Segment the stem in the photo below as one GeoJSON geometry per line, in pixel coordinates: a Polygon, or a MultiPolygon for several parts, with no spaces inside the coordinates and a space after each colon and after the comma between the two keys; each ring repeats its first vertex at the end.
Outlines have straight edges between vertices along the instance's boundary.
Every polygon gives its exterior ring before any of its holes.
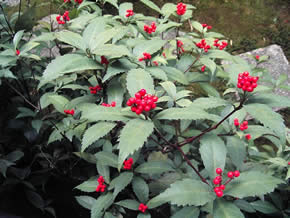
{"type": "Polygon", "coordinates": [[[218,123],[212,127],[209,128],[203,131],[203,132],[196,136],[191,137],[187,139],[180,143],[179,142],[179,147],[181,147],[201,137],[205,134],[217,128],[228,118],[234,113],[239,110],[243,107],[243,103],[244,103],[246,99],[244,94],[243,97],[243,98],[240,103],[238,107],[234,108],[235,109],[226,116],[218,123]]]}
{"type": "Polygon", "coordinates": [[[224,185],[226,186],[229,182],[233,180],[233,178],[230,178],[230,179],[226,181],[224,185]]]}
{"type": "Polygon", "coordinates": [[[0,7],[3,13],[4,17],[5,20],[8,26],[8,27],[12,34],[12,39],[14,37],[14,33],[12,27],[11,27],[9,22],[7,18],[3,8],[1,4],[0,3],[0,7]]]}
{"type": "Polygon", "coordinates": [[[201,55],[200,53],[196,58],[194,62],[184,71],[184,73],[188,72],[196,62],[200,59],[201,55]]]}

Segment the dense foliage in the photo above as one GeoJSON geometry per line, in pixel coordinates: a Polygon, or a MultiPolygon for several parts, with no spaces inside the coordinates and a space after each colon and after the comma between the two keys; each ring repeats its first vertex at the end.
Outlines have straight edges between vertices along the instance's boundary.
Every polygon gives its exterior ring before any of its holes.
{"type": "MultiPolygon", "coordinates": [[[[282,116],[272,109],[276,107],[290,107],[290,99],[273,94],[274,88],[286,86],[284,75],[275,81],[267,71],[250,65],[242,59],[227,52],[227,39],[221,34],[211,31],[211,26],[195,21],[193,16],[194,6],[181,3],[175,4],[167,3],[161,9],[149,0],[141,0],[144,5],[159,13],[159,18],[136,13],[131,3],[118,4],[117,0],[63,2],[66,9],[75,8],[53,16],[52,25],[43,24],[30,35],[23,30],[14,32],[5,16],[0,18],[7,23],[1,34],[0,73],[1,85],[8,87],[21,98],[14,99],[18,106],[17,118],[26,120],[26,138],[32,143],[38,140],[34,161],[38,161],[43,169],[56,169],[60,171],[65,165],[71,171],[81,158],[90,164],[80,178],[87,177],[75,188],[86,193],[76,196],[76,201],[91,212],[91,217],[154,217],[164,213],[166,217],[204,217],[209,214],[216,218],[231,217],[247,217],[256,212],[287,217],[289,209],[281,196],[287,195],[290,175],[289,160],[290,135],[282,116]],[[105,14],[102,7],[109,4],[118,11],[118,15],[105,14]],[[185,25],[189,25],[193,31],[184,33],[179,30],[185,25]],[[197,93],[190,91],[193,85],[203,90],[197,93]],[[53,48],[58,48],[61,55],[54,56],[53,48]],[[224,89],[215,84],[226,84],[224,89]],[[227,63],[221,65],[222,59],[227,63]]],[[[53,208],[38,194],[32,179],[28,181],[29,172],[11,174],[27,186],[27,196],[33,205],[42,210],[54,214],[53,208]]],[[[4,182],[12,182],[5,179],[7,170],[25,155],[20,148],[11,151],[3,146],[3,154],[0,158],[0,170],[4,182]]],[[[255,56],[258,63],[268,60],[266,56],[255,56]]],[[[37,183],[45,184],[45,180],[37,183]]]]}

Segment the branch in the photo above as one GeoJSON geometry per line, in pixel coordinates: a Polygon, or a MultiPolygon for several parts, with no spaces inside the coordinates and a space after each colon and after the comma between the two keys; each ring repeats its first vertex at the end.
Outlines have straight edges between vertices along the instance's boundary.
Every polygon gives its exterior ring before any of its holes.
{"type": "Polygon", "coordinates": [[[203,132],[196,136],[191,137],[187,139],[180,143],[178,143],[178,146],[181,147],[201,137],[205,134],[217,128],[228,118],[234,113],[242,108],[245,101],[246,99],[244,94],[243,98],[240,103],[238,107],[234,108],[235,109],[226,116],[218,123],[212,127],[209,128],[203,131],[203,132]]]}

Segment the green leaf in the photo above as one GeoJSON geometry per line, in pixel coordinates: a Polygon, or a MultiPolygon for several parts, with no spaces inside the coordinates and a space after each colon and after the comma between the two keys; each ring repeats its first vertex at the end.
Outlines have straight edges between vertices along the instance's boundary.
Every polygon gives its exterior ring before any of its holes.
{"type": "Polygon", "coordinates": [[[230,61],[234,59],[233,58],[232,55],[227,52],[223,50],[209,50],[209,52],[205,55],[210,58],[214,58],[215,60],[215,58],[219,59],[230,60],[230,61]]]}
{"type": "MultiPolygon", "coordinates": [[[[23,57],[25,53],[29,51],[39,45],[40,45],[39,43],[30,41],[28,42],[22,46],[19,50],[20,50],[20,56],[22,56],[23,54],[23,57]]],[[[36,56],[31,56],[34,57],[36,56]]],[[[38,59],[37,57],[36,59],[38,59]]]]}
{"type": "Polygon", "coordinates": [[[89,196],[77,196],[75,197],[78,203],[85,208],[91,210],[91,209],[96,202],[96,199],[93,198],[89,196]]]}
{"type": "Polygon", "coordinates": [[[241,212],[239,208],[232,203],[224,200],[224,199],[220,198],[222,199],[217,199],[214,203],[214,205],[213,218],[244,218],[244,216],[242,212],[241,212]]]}
{"type": "Polygon", "coordinates": [[[62,42],[66,43],[82,50],[85,50],[86,48],[86,46],[83,40],[82,36],[77,33],[65,30],[65,31],[56,32],[55,35],[58,40],[62,42]]]}
{"type": "Polygon", "coordinates": [[[259,93],[259,95],[250,96],[252,97],[249,100],[249,102],[264,104],[268,105],[270,107],[290,107],[290,101],[289,97],[281,96],[282,95],[277,95],[273,93],[259,93]]]}
{"type": "Polygon", "coordinates": [[[128,155],[132,154],[137,150],[143,146],[144,142],[146,142],[148,137],[150,136],[153,131],[154,125],[152,122],[144,120],[138,119],[133,119],[128,122],[122,130],[120,135],[119,142],[120,142],[118,147],[119,151],[118,168],[120,169],[122,166],[123,162],[128,156],[128,155]]]}
{"type": "Polygon", "coordinates": [[[66,109],[65,107],[68,103],[69,102],[68,99],[62,96],[58,95],[50,95],[49,98],[50,101],[53,105],[57,111],[63,114],[64,114],[64,109],[66,109]]]}
{"type": "Polygon", "coordinates": [[[171,218],[198,218],[200,213],[200,211],[197,207],[191,206],[189,207],[185,207],[180,210],[174,214],[171,218]]]}
{"type": "Polygon", "coordinates": [[[165,40],[157,39],[159,38],[154,38],[154,39],[143,41],[135,46],[133,50],[134,55],[139,58],[142,57],[144,52],[149,53],[152,55],[153,54],[158,51],[165,45],[166,41],[165,40]]]}
{"type": "Polygon", "coordinates": [[[168,80],[166,73],[161,69],[158,67],[146,67],[146,71],[147,71],[154,77],[161,80],[166,81],[168,80]]]}
{"type": "Polygon", "coordinates": [[[115,78],[116,79],[113,79],[109,82],[108,87],[110,87],[107,91],[108,99],[108,103],[112,103],[114,101],[116,102],[116,106],[121,107],[122,105],[123,100],[123,96],[125,92],[124,88],[122,86],[121,81],[120,83],[119,79],[115,78]]]}
{"type": "Polygon", "coordinates": [[[203,32],[203,26],[201,25],[202,24],[196,21],[194,21],[191,23],[193,28],[194,28],[201,33],[203,32]]]}
{"type": "Polygon", "coordinates": [[[86,181],[76,187],[75,188],[80,190],[84,192],[95,192],[98,185],[98,181],[96,180],[92,181],[86,181]]]}
{"type": "Polygon", "coordinates": [[[151,218],[151,215],[147,213],[148,214],[139,213],[137,217],[138,218],[151,218]]]}
{"type": "Polygon", "coordinates": [[[216,98],[220,97],[220,95],[218,91],[212,86],[208,83],[201,82],[199,83],[200,87],[208,94],[208,96],[218,97],[216,98]]]}
{"type": "Polygon", "coordinates": [[[84,104],[86,105],[81,105],[83,106],[79,109],[82,111],[82,119],[86,119],[91,122],[104,120],[111,121],[126,121],[129,119],[124,116],[123,116],[120,108],[114,107],[106,107],[93,104],[84,104]]]}
{"type": "Polygon", "coordinates": [[[214,74],[216,70],[216,63],[212,60],[205,56],[201,57],[199,61],[202,62],[200,63],[206,66],[206,68],[208,68],[210,70],[212,75],[214,75],[214,74]]]}
{"type": "Polygon", "coordinates": [[[254,118],[260,122],[265,126],[269,128],[279,136],[281,141],[285,143],[285,128],[284,121],[280,114],[277,113],[267,106],[262,104],[250,104],[244,106],[245,110],[254,118]]]}
{"type": "Polygon", "coordinates": [[[99,152],[95,154],[96,159],[102,163],[102,164],[107,165],[112,167],[117,168],[118,162],[118,156],[112,153],[110,153],[105,151],[101,151],[103,152],[99,152]]]}
{"type": "Polygon", "coordinates": [[[160,83],[160,84],[163,88],[173,100],[174,99],[175,101],[176,97],[176,86],[174,85],[175,84],[169,81],[164,82],[160,83]]]}
{"type": "Polygon", "coordinates": [[[160,9],[156,4],[149,0],[141,0],[142,4],[143,3],[150,8],[156,11],[160,14],[162,13],[160,9]]]}
{"type": "Polygon", "coordinates": [[[193,101],[192,105],[189,107],[195,108],[193,107],[198,107],[204,109],[210,109],[229,105],[229,103],[225,100],[220,98],[212,97],[200,97],[202,98],[197,98],[197,99],[193,101]]]}
{"type": "Polygon", "coordinates": [[[256,171],[251,171],[247,172],[242,172],[238,178],[236,178],[228,184],[226,189],[224,193],[225,195],[229,195],[235,197],[242,198],[252,196],[257,196],[266,194],[272,192],[277,185],[283,183],[283,181],[270,175],[268,175],[264,173],[256,171]]]}
{"type": "Polygon", "coordinates": [[[166,18],[167,18],[172,14],[176,12],[176,5],[172,3],[166,3],[166,5],[165,3],[161,9],[162,13],[165,17],[166,18]]]}
{"type": "Polygon", "coordinates": [[[102,218],[102,216],[104,212],[113,202],[113,194],[111,193],[106,193],[108,194],[99,196],[95,203],[94,203],[92,208],[91,211],[91,218],[102,218]]]}
{"type": "Polygon", "coordinates": [[[82,145],[81,149],[82,153],[86,148],[99,139],[104,136],[108,134],[116,125],[115,123],[101,122],[96,124],[95,124],[89,128],[88,128],[84,134],[82,141],[82,145]]]}
{"type": "Polygon", "coordinates": [[[205,135],[201,140],[201,145],[199,150],[201,155],[202,160],[204,164],[205,168],[209,174],[210,178],[212,178],[212,179],[216,177],[216,168],[219,168],[224,169],[226,158],[227,149],[226,148],[223,141],[218,136],[210,135],[205,135]]]}
{"type": "Polygon", "coordinates": [[[165,71],[169,79],[173,81],[176,81],[184,85],[188,85],[189,84],[188,80],[182,71],[179,70],[175,68],[171,67],[169,67],[161,66],[160,68],[165,71]]]}
{"type": "Polygon", "coordinates": [[[10,78],[17,79],[9,69],[4,69],[0,70],[0,79],[2,77],[6,78],[10,78]]]}
{"type": "Polygon", "coordinates": [[[117,177],[112,180],[110,185],[108,189],[111,190],[114,188],[114,191],[113,196],[115,197],[131,182],[133,177],[133,173],[131,172],[123,172],[117,177]]]}
{"type": "Polygon", "coordinates": [[[112,64],[110,64],[104,77],[103,78],[103,82],[107,81],[107,80],[116,75],[121,73],[126,72],[133,68],[136,68],[137,65],[133,64],[126,59],[124,58],[123,58],[116,61],[112,64]]]}
{"type": "Polygon", "coordinates": [[[149,73],[142,69],[133,69],[128,72],[127,79],[127,88],[131,96],[134,96],[136,92],[137,92],[142,89],[146,89],[147,93],[153,94],[154,92],[154,87],[153,80],[149,73]]]}
{"type": "Polygon", "coordinates": [[[155,117],[157,119],[165,120],[163,119],[172,120],[179,120],[177,119],[186,120],[214,120],[214,121],[218,120],[218,117],[212,114],[210,114],[199,108],[195,107],[195,108],[188,107],[186,108],[170,108],[162,111],[158,113],[155,117]]]}
{"type": "Polygon", "coordinates": [[[132,184],[133,190],[139,201],[144,203],[148,201],[149,195],[149,188],[147,184],[142,177],[134,177],[132,184]]]}
{"type": "Polygon", "coordinates": [[[77,54],[65,54],[67,55],[59,56],[55,59],[49,64],[48,64],[46,69],[43,74],[40,81],[39,88],[43,86],[45,84],[51,82],[56,79],[64,75],[64,74],[79,71],[81,71],[93,69],[100,69],[104,68],[102,66],[98,64],[93,60],[85,56],[77,54]]]}
{"type": "Polygon", "coordinates": [[[135,210],[137,211],[139,207],[140,203],[135,200],[127,199],[125,200],[124,200],[114,203],[116,204],[123,207],[127,208],[131,210],[135,210]]]}
{"type": "Polygon", "coordinates": [[[166,161],[149,161],[151,162],[146,162],[138,166],[135,170],[135,172],[146,174],[161,174],[165,172],[172,171],[173,171],[173,169],[171,165],[166,161]]]}
{"type": "Polygon", "coordinates": [[[83,33],[83,41],[87,48],[91,49],[98,40],[99,38],[99,34],[105,31],[106,23],[104,18],[102,17],[97,17],[86,27],[83,33]]]}
{"type": "Polygon", "coordinates": [[[267,201],[258,200],[250,203],[256,210],[265,214],[279,213],[279,210],[275,207],[271,203],[267,201]]]}
{"type": "Polygon", "coordinates": [[[211,187],[206,184],[196,180],[190,179],[183,179],[185,180],[178,181],[174,183],[167,189],[164,192],[157,196],[151,199],[147,204],[147,206],[151,209],[170,201],[172,203],[170,204],[175,204],[178,206],[183,206],[190,205],[198,206],[203,205],[215,199],[215,196],[211,188],[211,187]]]}
{"type": "Polygon", "coordinates": [[[102,56],[102,55],[107,56],[111,59],[115,58],[119,58],[123,56],[130,56],[130,52],[129,51],[126,47],[122,45],[105,44],[98,47],[93,50],[92,51],[93,54],[97,55],[102,56]]]}
{"type": "Polygon", "coordinates": [[[243,141],[240,139],[236,137],[227,137],[227,149],[231,160],[234,165],[239,169],[241,169],[244,164],[244,160],[246,159],[246,147],[243,141]]]}
{"type": "Polygon", "coordinates": [[[18,45],[24,33],[24,30],[20,30],[22,31],[19,31],[15,34],[13,39],[14,49],[16,50],[18,47],[18,45]]]}
{"type": "Polygon", "coordinates": [[[234,204],[242,210],[250,213],[255,213],[256,211],[250,203],[245,200],[237,199],[239,200],[235,200],[234,203],[234,204]]]}
{"type": "Polygon", "coordinates": [[[96,159],[94,155],[88,153],[82,152],[74,152],[75,155],[85,160],[90,163],[94,164],[96,163],[96,159]]]}
{"type": "Polygon", "coordinates": [[[110,168],[106,165],[101,163],[103,162],[99,161],[97,163],[97,168],[98,174],[103,176],[106,183],[110,183],[110,168]]]}

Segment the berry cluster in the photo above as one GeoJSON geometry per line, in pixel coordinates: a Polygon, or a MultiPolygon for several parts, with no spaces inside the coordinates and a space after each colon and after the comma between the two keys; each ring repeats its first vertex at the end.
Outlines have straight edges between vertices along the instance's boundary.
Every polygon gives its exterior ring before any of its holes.
{"type": "Polygon", "coordinates": [[[16,49],[16,55],[19,56],[20,54],[20,50],[16,49]]]}
{"type": "Polygon", "coordinates": [[[110,104],[104,103],[100,104],[105,107],[115,107],[116,106],[116,102],[114,101],[110,104]]]}
{"type": "Polygon", "coordinates": [[[207,44],[205,40],[206,39],[202,39],[200,42],[196,43],[196,46],[199,48],[204,49],[204,52],[208,52],[208,49],[212,48],[210,47],[211,46],[207,44]]]}
{"type": "Polygon", "coordinates": [[[124,161],[123,163],[125,171],[126,170],[130,170],[132,168],[133,162],[133,158],[129,158],[129,159],[124,161]]]}
{"type": "Polygon", "coordinates": [[[203,28],[207,28],[208,30],[213,28],[211,27],[213,26],[211,26],[207,24],[202,24],[203,28]]]}
{"type": "Polygon", "coordinates": [[[96,189],[96,192],[104,192],[106,187],[105,183],[104,185],[104,180],[103,176],[100,176],[97,181],[98,181],[99,184],[98,185],[96,189]]]}
{"type": "Polygon", "coordinates": [[[127,105],[131,107],[131,111],[136,113],[138,115],[142,113],[144,111],[148,112],[149,111],[152,109],[156,108],[156,106],[155,102],[159,101],[158,100],[158,97],[153,95],[147,94],[145,89],[141,89],[140,91],[135,94],[135,98],[131,97],[127,102],[127,105]]]}
{"type": "Polygon", "coordinates": [[[248,141],[249,140],[251,139],[251,135],[250,134],[246,134],[245,137],[248,141]]]}
{"type": "Polygon", "coordinates": [[[156,31],[156,26],[155,22],[152,22],[151,25],[152,26],[144,25],[144,31],[148,33],[149,34],[153,34],[151,33],[156,31]]]}
{"type": "Polygon", "coordinates": [[[178,51],[179,49],[178,53],[181,54],[185,51],[183,47],[183,42],[181,40],[177,40],[177,47],[179,48],[178,51]]]}
{"type": "Polygon", "coordinates": [[[143,57],[139,58],[139,61],[148,60],[152,59],[151,58],[151,54],[144,52],[143,55],[143,57]]]}
{"type": "Polygon", "coordinates": [[[224,186],[227,184],[235,177],[239,177],[240,173],[238,170],[237,170],[233,172],[232,171],[228,172],[227,176],[228,176],[229,179],[224,185],[220,183],[222,183],[222,172],[223,172],[221,168],[217,168],[216,171],[217,175],[218,174],[213,181],[213,184],[217,185],[219,185],[214,188],[214,192],[215,192],[217,197],[222,197],[223,195],[223,189],[224,191],[226,187],[224,186]]]}
{"type": "Polygon", "coordinates": [[[239,127],[241,131],[243,131],[247,129],[248,129],[248,121],[245,121],[240,124],[238,119],[236,117],[234,120],[234,125],[238,127],[239,126],[241,127],[239,127]]]}
{"type": "Polygon", "coordinates": [[[224,41],[223,42],[222,41],[220,45],[219,40],[220,39],[215,39],[214,42],[214,46],[218,48],[220,49],[218,50],[223,50],[228,44],[228,43],[224,41]]]}
{"type": "Polygon", "coordinates": [[[259,57],[261,56],[257,55],[255,56],[256,60],[259,60],[261,58],[259,57]]]}
{"type": "Polygon", "coordinates": [[[238,80],[237,87],[242,89],[244,91],[251,92],[255,91],[254,90],[257,86],[257,82],[259,79],[259,77],[253,77],[248,74],[250,73],[246,71],[244,72],[239,74],[238,76],[238,80]]]}
{"type": "Polygon", "coordinates": [[[108,65],[109,63],[109,62],[106,58],[105,56],[101,56],[101,64],[103,64],[108,65]]]}
{"type": "Polygon", "coordinates": [[[205,70],[206,66],[204,64],[201,68],[201,71],[204,72],[205,72],[205,70]]]}
{"type": "Polygon", "coordinates": [[[102,89],[99,85],[94,86],[96,87],[89,87],[91,95],[92,94],[98,94],[96,93],[102,89]]]}
{"type": "Polygon", "coordinates": [[[83,1],[84,0],[75,0],[76,3],[81,4],[83,1]]]}
{"type": "Polygon", "coordinates": [[[138,210],[142,212],[142,213],[146,213],[145,212],[148,208],[148,206],[142,203],[140,203],[138,210]]]}
{"type": "Polygon", "coordinates": [[[64,112],[65,114],[69,114],[73,116],[75,112],[74,109],[70,109],[72,110],[64,110],[64,112]]]}
{"type": "Polygon", "coordinates": [[[180,16],[185,14],[186,10],[186,5],[182,3],[178,3],[177,6],[177,11],[176,11],[179,16],[180,14],[180,16]]]}
{"type": "Polygon", "coordinates": [[[129,17],[130,17],[134,15],[134,13],[132,9],[128,9],[127,11],[126,9],[126,15],[124,16],[129,17]]]}
{"type": "Polygon", "coordinates": [[[63,15],[62,16],[60,15],[57,16],[56,19],[59,25],[60,24],[64,24],[68,21],[70,20],[69,15],[69,11],[65,11],[63,15]]]}
{"type": "Polygon", "coordinates": [[[154,65],[157,66],[160,64],[156,61],[153,61],[154,65]]]}

